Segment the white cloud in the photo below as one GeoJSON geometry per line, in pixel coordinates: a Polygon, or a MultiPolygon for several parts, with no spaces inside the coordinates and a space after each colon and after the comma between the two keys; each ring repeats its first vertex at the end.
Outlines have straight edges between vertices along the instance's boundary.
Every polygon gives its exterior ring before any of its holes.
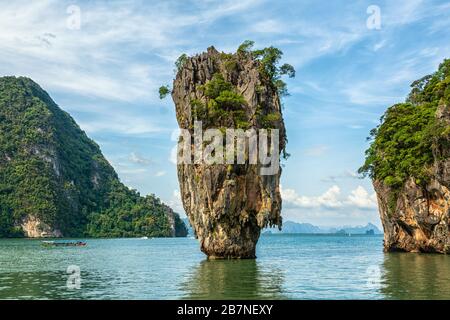
{"type": "Polygon", "coordinates": [[[174,211],[182,215],[185,215],[185,213],[182,202],[181,197],[180,191],[178,189],[174,189],[176,190],[173,190],[172,197],[167,201],[166,202],[174,211]]]}
{"type": "Polygon", "coordinates": [[[324,193],[318,196],[301,196],[293,189],[287,189],[281,188],[281,193],[283,201],[294,207],[301,208],[311,208],[334,209],[347,208],[370,209],[375,209],[377,206],[376,194],[369,195],[365,188],[359,186],[354,190],[350,191],[350,194],[345,198],[341,198],[341,190],[337,185],[333,185],[324,193]]]}
{"type": "Polygon", "coordinates": [[[323,182],[330,182],[335,183],[340,180],[345,179],[358,179],[359,177],[359,176],[356,172],[349,170],[345,170],[344,172],[340,174],[327,176],[326,178],[320,180],[323,182]]]}
{"type": "Polygon", "coordinates": [[[394,95],[387,95],[385,83],[377,78],[373,79],[373,75],[367,75],[370,76],[367,80],[357,83],[346,84],[341,93],[345,95],[350,103],[361,105],[376,104],[381,104],[385,105],[396,101],[400,101],[405,97],[394,95]]]}
{"type": "Polygon", "coordinates": [[[175,146],[171,148],[170,153],[168,159],[171,164],[177,165],[178,163],[178,158],[177,160],[178,154],[178,149],[176,144],[175,146]]]}
{"type": "Polygon", "coordinates": [[[166,175],[166,171],[159,171],[155,173],[156,178],[157,177],[161,177],[166,175]]]}
{"type": "Polygon", "coordinates": [[[374,51],[377,51],[384,47],[386,45],[387,41],[385,39],[383,40],[382,40],[374,45],[373,48],[374,51]]]}
{"type": "Polygon", "coordinates": [[[314,197],[302,196],[298,195],[294,189],[285,189],[281,188],[282,199],[287,202],[297,207],[306,208],[316,208],[321,207],[334,209],[342,206],[342,202],[338,200],[340,193],[340,188],[335,185],[329,189],[321,195],[314,197]]]}
{"type": "Polygon", "coordinates": [[[104,115],[106,116],[100,119],[90,120],[82,120],[78,121],[80,127],[85,131],[89,133],[95,133],[103,131],[116,133],[120,134],[131,135],[137,135],[152,134],[163,131],[155,125],[141,118],[137,118],[129,116],[119,117],[104,115]]]}
{"type": "Polygon", "coordinates": [[[148,170],[144,168],[124,168],[118,167],[117,170],[120,175],[122,175],[127,176],[124,178],[128,180],[126,181],[132,181],[132,179],[129,179],[129,176],[132,175],[140,175],[148,172],[148,170]]]}
{"type": "Polygon", "coordinates": [[[268,19],[256,23],[252,26],[251,30],[254,32],[259,33],[283,33],[284,31],[284,25],[279,21],[272,19],[268,19]]]}
{"type": "Polygon", "coordinates": [[[377,208],[377,198],[375,193],[374,192],[371,196],[369,194],[365,188],[361,186],[358,186],[354,191],[353,189],[347,199],[346,204],[351,206],[355,206],[362,209],[372,209],[377,208]]]}
{"type": "Polygon", "coordinates": [[[148,165],[152,163],[151,159],[145,157],[140,155],[135,152],[132,152],[130,155],[129,160],[134,163],[136,163],[142,165],[148,165]]]}
{"type": "Polygon", "coordinates": [[[356,129],[361,129],[365,127],[361,125],[348,125],[348,128],[358,130],[356,129]]]}
{"type": "Polygon", "coordinates": [[[32,77],[49,89],[114,100],[133,101],[140,99],[156,99],[156,90],[162,79],[168,75],[167,67],[152,59],[152,65],[136,65],[136,53],[143,52],[163,56],[168,52],[175,54],[176,48],[182,43],[188,43],[187,39],[178,35],[187,27],[205,23],[211,23],[222,17],[233,14],[257,5],[259,1],[252,0],[211,2],[193,13],[187,13],[176,5],[164,1],[148,3],[144,6],[138,2],[103,3],[99,2],[80,3],[81,15],[81,30],[71,30],[65,25],[69,16],[66,11],[69,4],[64,4],[58,1],[45,0],[36,2],[18,1],[1,4],[0,19],[0,61],[9,63],[1,63],[0,74],[18,74],[32,77]]]}

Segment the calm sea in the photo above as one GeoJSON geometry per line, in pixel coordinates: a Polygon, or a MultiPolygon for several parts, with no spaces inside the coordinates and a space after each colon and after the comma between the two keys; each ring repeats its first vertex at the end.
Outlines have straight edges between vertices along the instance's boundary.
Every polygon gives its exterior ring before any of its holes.
{"type": "Polygon", "coordinates": [[[207,261],[199,249],[197,240],[188,238],[168,239],[135,239],[87,240],[89,246],[81,248],[44,248],[39,240],[0,240],[0,299],[7,299],[318,299],[450,299],[450,257],[441,255],[403,254],[383,254],[382,249],[382,236],[263,235],[258,243],[257,260],[228,261],[207,261]],[[67,271],[76,272],[70,276],[67,271]]]}

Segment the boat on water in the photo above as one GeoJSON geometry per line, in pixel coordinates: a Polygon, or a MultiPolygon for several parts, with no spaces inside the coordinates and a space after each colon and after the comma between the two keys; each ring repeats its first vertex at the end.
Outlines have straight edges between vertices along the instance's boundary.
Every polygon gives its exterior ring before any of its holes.
{"type": "Polygon", "coordinates": [[[87,243],[86,242],[78,241],[70,242],[72,241],[42,241],[42,245],[46,247],[83,247],[87,245],[87,243]]]}

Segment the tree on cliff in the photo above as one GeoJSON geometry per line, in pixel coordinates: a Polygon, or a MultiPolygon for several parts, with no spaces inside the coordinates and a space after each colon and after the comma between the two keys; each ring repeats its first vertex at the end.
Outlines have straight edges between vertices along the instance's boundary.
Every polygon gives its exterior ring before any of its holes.
{"type": "MultiPolygon", "coordinates": [[[[294,67],[291,65],[286,63],[280,66],[279,63],[284,53],[279,49],[272,46],[256,50],[252,50],[254,46],[254,41],[246,40],[237,48],[237,55],[248,55],[259,61],[260,61],[260,70],[261,74],[269,79],[277,90],[280,96],[288,96],[287,85],[281,78],[282,76],[286,75],[290,78],[294,78],[296,74],[294,67]]],[[[175,72],[179,72],[188,59],[187,54],[183,54],[175,61],[175,72]]],[[[168,94],[171,88],[167,85],[159,87],[159,95],[161,99],[164,99],[168,94]]],[[[223,53],[222,56],[233,60],[233,56],[228,54],[223,53]]],[[[227,63],[230,65],[235,65],[236,61],[232,61],[227,63]]]]}

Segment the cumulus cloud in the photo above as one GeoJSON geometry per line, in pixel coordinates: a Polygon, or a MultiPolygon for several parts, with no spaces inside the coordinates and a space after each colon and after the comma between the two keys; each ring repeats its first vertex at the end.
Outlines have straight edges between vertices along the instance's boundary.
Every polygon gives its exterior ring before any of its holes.
{"type": "Polygon", "coordinates": [[[281,188],[281,193],[283,200],[297,207],[306,208],[316,208],[320,207],[331,208],[338,208],[342,206],[342,202],[338,200],[341,190],[337,185],[334,185],[321,195],[311,197],[298,195],[294,189],[287,189],[281,188]]]}
{"type": "Polygon", "coordinates": [[[342,197],[341,190],[338,185],[334,185],[322,194],[317,196],[304,196],[300,195],[293,189],[287,189],[281,188],[281,193],[283,201],[294,207],[301,208],[319,208],[333,210],[333,209],[348,208],[369,209],[373,209],[377,207],[377,202],[375,192],[371,196],[364,187],[360,186],[353,190],[352,189],[347,197],[342,197]]]}
{"type": "Polygon", "coordinates": [[[361,186],[358,186],[354,191],[353,189],[347,199],[346,204],[353,206],[355,206],[362,209],[372,209],[377,207],[377,201],[376,194],[374,193],[370,195],[369,194],[365,188],[361,186]]]}

